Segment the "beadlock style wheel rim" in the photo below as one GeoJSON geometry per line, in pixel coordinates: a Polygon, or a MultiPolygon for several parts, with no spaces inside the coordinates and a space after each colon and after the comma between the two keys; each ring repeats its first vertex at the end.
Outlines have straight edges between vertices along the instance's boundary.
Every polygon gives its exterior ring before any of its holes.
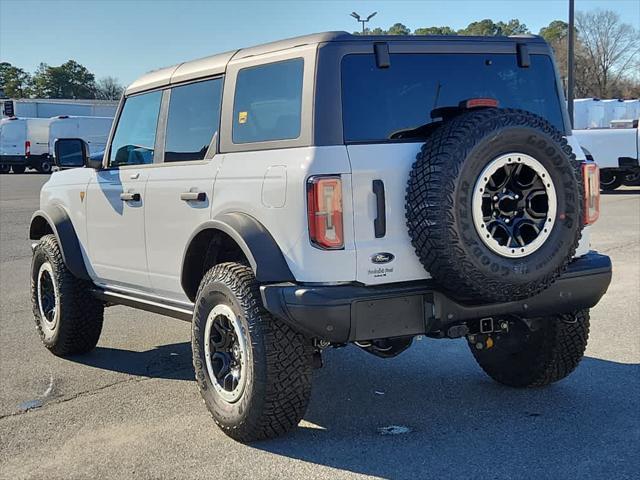
{"type": "Polygon", "coordinates": [[[483,243],[494,252],[504,257],[519,258],[530,255],[543,245],[551,233],[555,222],[557,207],[557,198],[554,184],[549,173],[541,163],[527,154],[514,152],[502,155],[491,161],[482,172],[474,187],[472,199],[472,212],[474,225],[483,243]]]}
{"type": "Polygon", "coordinates": [[[228,305],[217,305],[210,313],[207,319],[205,330],[205,351],[207,372],[216,392],[225,400],[230,403],[237,401],[242,394],[246,383],[247,346],[240,322],[238,318],[228,305]]]}
{"type": "Polygon", "coordinates": [[[54,279],[53,270],[49,262],[45,262],[40,267],[37,278],[37,288],[38,306],[41,319],[41,327],[46,336],[51,336],[56,329],[59,319],[59,314],[58,289],[54,279]]]}

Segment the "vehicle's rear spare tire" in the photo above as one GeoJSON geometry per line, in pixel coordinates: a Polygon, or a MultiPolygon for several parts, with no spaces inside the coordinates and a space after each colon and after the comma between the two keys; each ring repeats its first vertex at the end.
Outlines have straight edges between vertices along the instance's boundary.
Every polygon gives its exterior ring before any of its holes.
{"type": "Polygon", "coordinates": [[[446,122],[430,135],[417,157],[411,172],[406,194],[406,214],[409,233],[418,256],[425,269],[454,297],[484,301],[505,301],[529,297],[549,286],[559,276],[575,253],[583,226],[582,183],[579,165],[562,134],[541,117],[525,111],[492,108],[468,112],[446,122]]]}

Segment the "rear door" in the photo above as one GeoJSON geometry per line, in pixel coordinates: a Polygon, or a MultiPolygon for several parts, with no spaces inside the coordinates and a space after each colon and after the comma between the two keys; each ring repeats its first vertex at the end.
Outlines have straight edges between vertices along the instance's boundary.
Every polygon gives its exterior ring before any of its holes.
{"type": "Polygon", "coordinates": [[[428,278],[429,274],[421,265],[411,243],[405,221],[405,193],[410,171],[422,144],[428,136],[428,125],[432,124],[431,112],[438,107],[457,106],[461,101],[473,98],[495,98],[501,107],[525,109],[545,117],[564,132],[563,114],[555,82],[556,77],[552,59],[546,55],[531,55],[531,65],[527,68],[519,67],[515,53],[498,54],[494,53],[391,53],[389,68],[378,68],[374,54],[351,54],[344,57],[341,64],[343,129],[352,171],[355,240],[357,252],[357,280],[366,284],[388,283],[428,278]]]}
{"type": "Polygon", "coordinates": [[[3,122],[0,132],[0,155],[5,156],[24,156],[25,152],[26,128],[26,121],[22,119],[16,119],[3,122]]]}
{"type": "Polygon", "coordinates": [[[184,252],[190,237],[197,227],[210,218],[211,206],[215,178],[222,159],[222,155],[216,155],[223,78],[216,78],[175,87],[165,91],[164,101],[167,105],[166,128],[163,137],[162,151],[163,162],[151,169],[146,188],[146,211],[145,215],[148,269],[152,288],[158,295],[178,301],[187,300],[181,285],[180,276],[184,252]]]}

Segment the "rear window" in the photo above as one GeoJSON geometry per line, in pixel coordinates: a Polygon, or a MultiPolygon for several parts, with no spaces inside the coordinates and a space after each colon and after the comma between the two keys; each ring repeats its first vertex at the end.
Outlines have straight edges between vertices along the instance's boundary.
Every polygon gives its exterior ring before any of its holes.
{"type": "Polygon", "coordinates": [[[431,122],[430,112],[436,108],[457,105],[460,101],[472,98],[487,97],[497,99],[500,107],[524,109],[544,117],[561,131],[565,130],[561,106],[556,87],[556,74],[550,57],[546,55],[531,55],[531,65],[527,68],[518,68],[516,56],[511,54],[392,54],[390,68],[377,68],[374,54],[358,55],[346,55],[342,62],[342,95],[344,136],[346,142],[372,142],[389,140],[392,135],[400,131],[413,129],[431,122]]]}

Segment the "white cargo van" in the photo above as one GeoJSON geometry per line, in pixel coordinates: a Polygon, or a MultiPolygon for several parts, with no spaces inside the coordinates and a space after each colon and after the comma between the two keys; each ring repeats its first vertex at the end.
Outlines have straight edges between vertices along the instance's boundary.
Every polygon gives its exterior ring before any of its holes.
{"type": "Polygon", "coordinates": [[[106,144],[113,120],[111,117],[93,117],[71,116],[59,116],[52,118],[49,127],[48,141],[49,143],[49,151],[53,152],[55,141],[61,138],[79,138],[84,140],[89,145],[90,155],[104,150],[106,144]]]}
{"type": "Polygon", "coordinates": [[[49,154],[49,127],[50,119],[11,117],[0,122],[0,173],[8,173],[11,168],[14,173],[23,173],[28,166],[44,173],[51,172],[52,163],[49,154]]]}

